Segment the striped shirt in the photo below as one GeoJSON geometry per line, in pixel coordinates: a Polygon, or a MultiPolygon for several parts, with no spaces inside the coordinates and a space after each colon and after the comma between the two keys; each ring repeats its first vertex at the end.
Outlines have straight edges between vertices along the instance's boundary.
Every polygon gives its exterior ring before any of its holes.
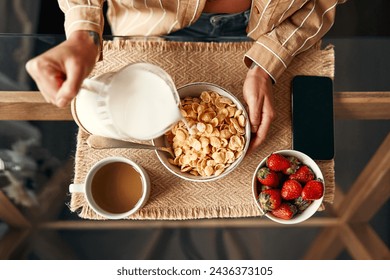
{"type": "MultiPolygon", "coordinates": [[[[248,67],[254,62],[261,67],[276,81],[288,66],[294,56],[306,50],[323,37],[331,27],[334,21],[336,6],[347,0],[252,0],[249,23],[247,29],[247,35],[254,40],[254,44],[245,55],[244,62],[248,67]]],[[[140,36],[154,36],[165,35],[190,25],[198,19],[205,5],[206,0],[108,0],[107,18],[110,24],[113,35],[140,36]]],[[[61,9],[65,15],[65,31],[68,37],[74,30],[87,30],[97,32],[102,39],[104,19],[102,8],[104,0],[58,0],[61,9]]]]}

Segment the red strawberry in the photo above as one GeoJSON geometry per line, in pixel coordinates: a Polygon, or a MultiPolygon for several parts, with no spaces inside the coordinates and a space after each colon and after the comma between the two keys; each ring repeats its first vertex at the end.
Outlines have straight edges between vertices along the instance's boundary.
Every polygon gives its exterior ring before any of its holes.
{"type": "Polygon", "coordinates": [[[294,156],[288,156],[287,159],[288,159],[290,163],[290,167],[282,171],[284,174],[289,175],[295,173],[299,167],[301,163],[298,158],[297,158],[294,156]]]}
{"type": "Polygon", "coordinates": [[[292,218],[298,211],[296,206],[290,203],[283,202],[279,207],[271,212],[274,216],[283,219],[288,220],[292,218]]]}
{"type": "Polygon", "coordinates": [[[292,200],[296,199],[301,196],[302,191],[302,187],[300,183],[298,181],[294,180],[288,180],[286,181],[285,181],[281,189],[281,197],[286,200],[292,200]]]}
{"type": "Polygon", "coordinates": [[[290,179],[294,179],[302,183],[307,183],[307,182],[315,179],[315,175],[313,171],[306,165],[302,165],[295,173],[290,175],[289,178],[290,179]]]}
{"type": "Polygon", "coordinates": [[[324,192],[324,186],[322,181],[320,180],[312,180],[308,182],[307,182],[303,188],[302,193],[302,199],[307,200],[313,200],[320,199],[322,196],[324,192]]]}
{"type": "Polygon", "coordinates": [[[277,187],[279,183],[279,177],[277,173],[273,171],[266,167],[263,167],[259,169],[257,173],[257,178],[260,183],[267,186],[272,187],[277,187]]]}
{"type": "Polygon", "coordinates": [[[281,203],[281,198],[280,191],[277,189],[268,189],[270,190],[265,190],[260,193],[259,196],[258,200],[261,207],[265,212],[271,211],[279,207],[281,203]]]}
{"type": "Polygon", "coordinates": [[[294,204],[297,208],[298,209],[298,213],[302,213],[303,211],[309,207],[312,202],[311,200],[305,200],[301,198],[303,197],[300,197],[294,200],[294,204]]]}
{"type": "Polygon", "coordinates": [[[282,171],[286,170],[291,167],[291,163],[290,162],[287,158],[280,154],[273,153],[267,158],[266,163],[267,167],[272,170],[275,171],[282,171]]]}

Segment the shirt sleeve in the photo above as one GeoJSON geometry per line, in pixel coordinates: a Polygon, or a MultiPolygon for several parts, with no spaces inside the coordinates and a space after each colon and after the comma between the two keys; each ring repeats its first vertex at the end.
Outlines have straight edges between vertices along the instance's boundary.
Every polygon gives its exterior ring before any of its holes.
{"type": "MultiPolygon", "coordinates": [[[[253,62],[264,69],[269,75],[276,82],[295,56],[309,48],[323,37],[333,24],[335,16],[335,12],[337,4],[345,1],[329,0],[320,0],[306,1],[303,6],[295,7],[292,0],[287,7],[278,7],[278,4],[271,5],[279,1],[264,1],[254,0],[254,5],[252,6],[251,21],[248,27],[248,36],[255,40],[253,45],[246,54],[244,58],[245,63],[249,68],[253,62]],[[264,2],[269,2],[264,7],[264,2]],[[281,8],[278,12],[275,11],[281,8]]],[[[289,1],[284,1],[287,5],[289,1]]]]}
{"type": "Polygon", "coordinates": [[[59,7],[63,12],[65,16],[65,24],[64,22],[65,33],[68,38],[72,32],[79,30],[84,30],[96,32],[99,36],[101,41],[104,27],[104,18],[103,11],[102,7],[105,0],[58,0],[59,7]]]}

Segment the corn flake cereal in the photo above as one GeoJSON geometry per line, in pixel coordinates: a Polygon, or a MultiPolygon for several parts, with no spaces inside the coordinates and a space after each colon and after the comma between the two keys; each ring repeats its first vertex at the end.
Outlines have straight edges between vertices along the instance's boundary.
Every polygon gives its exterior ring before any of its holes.
{"type": "Polygon", "coordinates": [[[181,100],[180,110],[186,122],[181,121],[172,128],[166,135],[173,148],[175,157],[169,160],[170,163],[179,167],[182,172],[187,172],[193,175],[198,176],[206,177],[214,175],[219,175],[239,157],[242,155],[246,143],[245,132],[246,119],[242,110],[238,109],[235,103],[227,97],[220,95],[213,91],[203,91],[199,97],[186,97],[181,100]]]}

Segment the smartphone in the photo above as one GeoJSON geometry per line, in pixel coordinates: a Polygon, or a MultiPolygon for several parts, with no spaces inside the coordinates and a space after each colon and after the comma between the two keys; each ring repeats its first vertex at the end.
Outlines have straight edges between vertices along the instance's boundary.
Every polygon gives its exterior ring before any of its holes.
{"type": "Polygon", "coordinates": [[[308,155],[315,160],[329,160],[334,158],[334,124],[333,101],[333,82],[331,78],[319,76],[295,76],[292,81],[292,125],[293,133],[292,146],[294,150],[300,151],[308,155]]]}

